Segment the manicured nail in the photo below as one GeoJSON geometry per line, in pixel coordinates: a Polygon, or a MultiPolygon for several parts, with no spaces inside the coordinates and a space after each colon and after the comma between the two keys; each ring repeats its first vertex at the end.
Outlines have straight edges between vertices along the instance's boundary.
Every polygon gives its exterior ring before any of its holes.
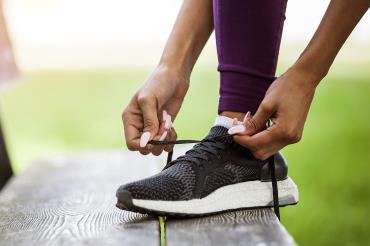
{"type": "Polygon", "coordinates": [[[169,130],[170,128],[171,130],[172,124],[171,117],[168,113],[167,116],[167,117],[165,121],[165,129],[169,130]]]}
{"type": "Polygon", "coordinates": [[[251,114],[250,111],[248,111],[245,116],[243,120],[243,124],[245,125],[250,118],[251,114]]]}
{"type": "Polygon", "coordinates": [[[245,131],[246,129],[244,125],[237,125],[232,127],[228,130],[228,134],[233,135],[233,134],[237,134],[245,131]]]}
{"type": "Polygon", "coordinates": [[[147,144],[151,136],[150,132],[144,132],[141,137],[140,140],[140,147],[145,147],[147,144]]]}
{"type": "Polygon", "coordinates": [[[168,133],[167,131],[164,131],[160,138],[159,137],[159,141],[161,141],[165,140],[166,137],[168,133]]]}
{"type": "Polygon", "coordinates": [[[163,116],[162,121],[166,121],[167,117],[168,114],[166,110],[163,110],[162,118],[163,116]]]}

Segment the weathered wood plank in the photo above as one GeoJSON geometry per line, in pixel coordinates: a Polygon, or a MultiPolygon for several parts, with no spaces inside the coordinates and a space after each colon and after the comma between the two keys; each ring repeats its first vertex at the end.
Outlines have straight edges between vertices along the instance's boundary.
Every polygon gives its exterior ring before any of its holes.
{"type": "MultiPolygon", "coordinates": [[[[210,245],[214,246],[219,245],[225,246],[230,245],[254,245],[265,246],[269,245],[280,246],[287,246],[296,245],[294,240],[280,223],[271,209],[254,209],[250,210],[243,210],[231,212],[205,217],[188,219],[167,219],[166,224],[166,241],[168,246],[176,245],[200,245],[205,246],[210,245]]],[[[185,152],[186,148],[180,148],[175,151],[176,156],[185,152]]]]}
{"type": "Polygon", "coordinates": [[[191,245],[214,246],[218,245],[222,246],[233,245],[254,245],[265,246],[270,245],[279,246],[277,245],[286,246],[295,245],[294,241],[279,222],[271,209],[254,209],[250,210],[243,210],[232,212],[228,212],[221,214],[201,218],[183,219],[185,220],[169,219],[166,222],[166,234],[168,246],[177,245],[191,245]]]}
{"type": "Polygon", "coordinates": [[[62,157],[36,163],[30,167],[27,171],[18,177],[13,178],[0,195],[0,245],[105,245],[159,245],[159,239],[158,222],[156,218],[129,212],[125,212],[115,208],[115,191],[120,184],[148,176],[158,171],[158,162],[152,157],[137,158],[138,154],[118,153],[111,152],[62,157]]]}
{"type": "MultiPolygon", "coordinates": [[[[146,177],[157,172],[164,163],[165,157],[159,158],[147,156],[140,156],[136,153],[119,152],[108,152],[104,153],[90,153],[61,157],[37,162],[21,175],[12,179],[5,189],[0,194],[0,245],[155,245],[159,245],[159,226],[157,218],[119,210],[115,208],[115,190],[120,184],[146,177]]],[[[232,212],[206,217],[180,220],[168,219],[166,223],[166,240],[168,245],[294,245],[294,241],[280,224],[270,209],[256,209],[232,212]]],[[[184,149],[179,149],[176,154],[184,153],[184,149]]]]}

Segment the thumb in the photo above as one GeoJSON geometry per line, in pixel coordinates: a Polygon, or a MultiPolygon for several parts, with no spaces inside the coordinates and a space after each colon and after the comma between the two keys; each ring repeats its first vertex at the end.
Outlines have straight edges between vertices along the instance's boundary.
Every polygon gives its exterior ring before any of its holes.
{"type": "Polygon", "coordinates": [[[159,123],[157,111],[157,103],[155,98],[153,97],[143,97],[138,99],[138,101],[141,111],[142,111],[144,128],[143,129],[143,133],[140,140],[140,147],[145,147],[150,140],[154,138],[153,137],[157,135],[159,127],[159,123]]]}
{"type": "Polygon", "coordinates": [[[251,135],[252,135],[266,128],[266,124],[271,116],[273,115],[273,106],[269,105],[266,103],[262,102],[259,107],[257,111],[253,116],[251,119],[247,120],[245,124],[247,130],[246,134],[251,135]]]}

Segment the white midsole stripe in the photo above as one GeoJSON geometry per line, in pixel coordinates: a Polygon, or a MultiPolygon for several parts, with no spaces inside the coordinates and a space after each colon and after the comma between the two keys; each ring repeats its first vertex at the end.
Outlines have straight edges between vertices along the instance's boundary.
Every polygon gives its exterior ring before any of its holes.
{"type": "MultiPolygon", "coordinates": [[[[157,211],[161,211],[174,213],[193,214],[201,214],[217,212],[227,210],[242,208],[266,206],[272,202],[272,189],[271,182],[251,181],[230,185],[220,188],[203,198],[184,201],[171,201],[151,200],[133,199],[133,204],[138,207],[157,211]]],[[[294,182],[289,177],[282,181],[278,181],[279,199],[281,201],[281,205],[288,205],[284,203],[284,198],[289,198],[289,204],[298,202],[298,189],[294,182]]]]}

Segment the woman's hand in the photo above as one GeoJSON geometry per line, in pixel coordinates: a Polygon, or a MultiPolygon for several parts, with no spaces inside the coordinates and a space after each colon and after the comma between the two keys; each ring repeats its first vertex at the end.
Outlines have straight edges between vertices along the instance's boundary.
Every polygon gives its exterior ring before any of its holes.
{"type": "Polygon", "coordinates": [[[181,106],[189,86],[188,79],[176,71],[174,71],[165,66],[158,66],[141,88],[137,91],[124,111],[122,116],[124,127],[126,143],[129,150],[138,150],[142,154],[152,153],[157,156],[162,153],[163,149],[170,152],[174,146],[154,146],[146,143],[151,140],[176,140],[176,133],[172,126],[172,120],[174,120],[181,106]]]}
{"type": "MultiPolygon", "coordinates": [[[[197,59],[213,30],[213,13],[212,0],[201,1],[195,0],[184,0],[176,21],[161,57],[160,64],[150,77],[136,93],[123,113],[123,119],[127,146],[131,150],[138,150],[143,154],[153,153],[158,156],[162,151],[164,147],[158,146],[147,145],[148,141],[153,139],[157,140],[161,139],[176,140],[176,133],[172,127],[171,119],[175,118],[182,104],[184,98],[189,86],[189,78],[192,70],[197,59]],[[165,109],[168,112],[162,114],[165,109]]],[[[172,150],[172,146],[166,146],[164,149],[168,151],[172,150]]]]}
{"type": "Polygon", "coordinates": [[[253,117],[245,117],[244,125],[239,125],[229,130],[234,133],[240,132],[234,138],[235,141],[250,149],[256,158],[263,159],[267,158],[285,146],[289,144],[298,142],[301,138],[305,121],[309,110],[316,86],[327,73],[337,54],[348,37],[354,28],[369,8],[369,0],[358,0],[354,1],[342,0],[332,0],[315,34],[295,65],[282,76],[273,82],[266,94],[264,99],[256,113],[253,117]],[[265,126],[268,119],[272,119],[273,125],[265,130],[265,126]]]}
{"type": "Polygon", "coordinates": [[[247,114],[243,122],[244,126],[238,126],[230,129],[229,132],[233,133],[237,133],[234,137],[234,141],[244,146],[250,150],[257,159],[266,159],[287,145],[298,142],[301,138],[305,121],[314,95],[315,87],[312,79],[301,72],[291,69],[273,82],[267,91],[265,97],[254,116],[247,114]],[[273,124],[266,129],[266,124],[270,118],[273,124]]]}

